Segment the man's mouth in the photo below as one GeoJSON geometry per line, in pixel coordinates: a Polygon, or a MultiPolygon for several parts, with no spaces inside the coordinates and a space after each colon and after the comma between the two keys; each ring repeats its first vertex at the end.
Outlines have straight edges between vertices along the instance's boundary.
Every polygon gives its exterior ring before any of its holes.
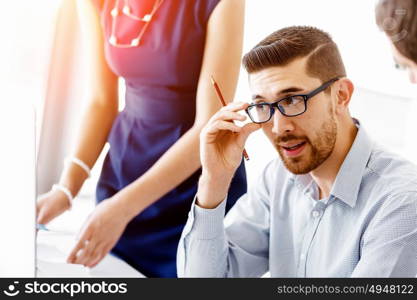
{"type": "Polygon", "coordinates": [[[306,142],[304,141],[294,144],[286,144],[285,146],[281,145],[282,148],[287,156],[292,156],[292,157],[300,154],[303,149],[305,148],[306,142]]]}

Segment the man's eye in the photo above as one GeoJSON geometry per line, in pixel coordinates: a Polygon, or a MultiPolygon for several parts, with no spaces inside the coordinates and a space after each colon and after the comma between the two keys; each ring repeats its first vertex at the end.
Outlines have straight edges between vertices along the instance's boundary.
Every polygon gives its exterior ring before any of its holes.
{"type": "Polygon", "coordinates": [[[258,104],[256,107],[257,110],[259,111],[263,111],[268,110],[268,106],[264,104],[258,104]]]}
{"type": "Polygon", "coordinates": [[[293,105],[297,103],[298,102],[296,98],[294,97],[289,97],[285,99],[283,99],[281,104],[284,105],[293,105]]]}
{"type": "Polygon", "coordinates": [[[304,98],[301,96],[291,96],[282,100],[281,99],[280,105],[284,107],[287,106],[297,106],[304,102],[304,98]]]}

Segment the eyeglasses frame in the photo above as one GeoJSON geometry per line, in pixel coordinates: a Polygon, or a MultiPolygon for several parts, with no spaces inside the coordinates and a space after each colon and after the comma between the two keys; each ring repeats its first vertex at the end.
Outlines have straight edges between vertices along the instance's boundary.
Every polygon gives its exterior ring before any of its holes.
{"type": "Polygon", "coordinates": [[[264,102],[250,104],[245,110],[246,113],[252,121],[254,123],[261,124],[269,122],[275,112],[275,108],[278,109],[281,114],[287,117],[293,117],[298,116],[306,112],[307,110],[307,101],[319,93],[325,90],[332,84],[341,78],[337,77],[327,81],[320,86],[309,93],[307,94],[297,94],[288,96],[281,99],[277,101],[272,103],[264,102]],[[305,107],[304,111],[294,115],[288,115],[281,111],[279,107],[279,103],[292,97],[302,97],[304,101],[304,107],[305,107]],[[270,116],[268,120],[261,122],[255,122],[252,118],[249,112],[250,108],[253,107],[260,105],[260,104],[264,105],[268,105],[270,109],[270,116]]]}

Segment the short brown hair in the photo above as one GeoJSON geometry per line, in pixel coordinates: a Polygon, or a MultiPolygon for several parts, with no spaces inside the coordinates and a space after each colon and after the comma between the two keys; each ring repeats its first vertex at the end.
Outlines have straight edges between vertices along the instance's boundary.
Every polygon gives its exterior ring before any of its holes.
{"type": "Polygon", "coordinates": [[[308,26],[291,26],[279,30],[272,33],[259,43],[243,57],[243,64],[248,73],[253,73],[269,67],[278,66],[284,66],[296,59],[308,56],[306,71],[308,75],[319,79],[324,82],[336,77],[346,77],[346,71],[337,46],[333,41],[329,34],[319,29],[308,26]]]}
{"type": "Polygon", "coordinates": [[[375,10],[376,14],[376,23],[388,36],[395,46],[398,51],[403,55],[417,63],[417,0],[380,0],[377,5],[375,10]]]}

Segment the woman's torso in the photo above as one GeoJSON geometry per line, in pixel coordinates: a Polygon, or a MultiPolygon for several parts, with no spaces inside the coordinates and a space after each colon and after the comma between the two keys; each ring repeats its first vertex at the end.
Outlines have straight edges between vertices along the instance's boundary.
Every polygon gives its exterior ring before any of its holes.
{"type": "MultiPolygon", "coordinates": [[[[114,20],[110,13],[117,3],[120,12],[125,1],[110,0],[105,1],[100,13],[106,42],[104,46],[107,63],[114,73],[124,78],[126,83],[126,105],[114,123],[109,137],[110,149],[104,163],[97,189],[97,200],[101,201],[111,196],[141,176],[192,126],[195,117],[197,85],[204,51],[207,23],[211,13],[219,0],[164,0],[143,36],[140,46],[131,48],[118,48],[111,45],[108,41],[112,34],[112,24],[114,20]]],[[[196,190],[200,169],[178,186],[169,192],[134,218],[129,224],[112,252],[117,255],[147,276],[170,277],[176,276],[175,260],[177,244],[196,190]]],[[[118,16],[116,20],[116,35],[119,43],[129,43],[141,31],[141,21],[134,21],[124,16],[118,16]]],[[[230,208],[240,195],[246,191],[246,180],[244,168],[242,163],[232,184],[227,207],[230,208]]],[[[128,1],[132,15],[141,16],[151,11],[155,0],[128,1]]]]}

